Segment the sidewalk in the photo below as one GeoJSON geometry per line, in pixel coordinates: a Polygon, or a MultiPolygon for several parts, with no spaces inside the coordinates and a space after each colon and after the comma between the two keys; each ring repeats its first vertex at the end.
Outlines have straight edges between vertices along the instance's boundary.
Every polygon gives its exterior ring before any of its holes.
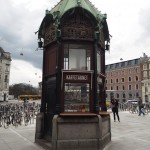
{"type": "Polygon", "coordinates": [[[112,129],[111,127],[112,133],[112,140],[107,147],[103,150],[150,150],[150,114],[143,116],[144,115],[138,116],[138,114],[132,114],[127,111],[123,112],[119,112],[121,122],[113,122],[113,117],[111,113],[111,123],[112,129]]]}
{"type": "MultiPolygon", "coordinates": [[[[132,114],[127,111],[128,112],[119,112],[121,122],[113,122],[113,117],[111,112],[112,140],[107,146],[104,150],[150,150],[150,115],[143,116],[139,116],[136,114],[132,114]]],[[[45,150],[38,145],[34,143],[35,129],[35,124],[30,124],[32,125],[25,126],[23,125],[16,128],[12,126],[5,130],[2,126],[0,129],[0,150],[45,150]]]]}
{"type": "Polygon", "coordinates": [[[16,128],[12,126],[7,129],[4,129],[2,126],[0,129],[0,150],[45,150],[38,145],[34,143],[35,129],[35,124],[30,124],[32,125],[24,126],[25,125],[19,126],[16,128]]]}

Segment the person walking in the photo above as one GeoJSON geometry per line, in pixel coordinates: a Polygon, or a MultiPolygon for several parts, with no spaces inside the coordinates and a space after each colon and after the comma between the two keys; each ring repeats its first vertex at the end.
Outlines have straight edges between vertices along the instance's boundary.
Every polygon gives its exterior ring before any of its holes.
{"type": "Polygon", "coordinates": [[[111,106],[113,114],[114,120],[115,123],[116,121],[116,116],[117,116],[119,123],[120,121],[120,119],[118,111],[118,100],[117,100],[113,98],[111,100],[111,106]]]}
{"type": "Polygon", "coordinates": [[[142,115],[141,114],[141,112],[144,116],[145,114],[143,110],[142,111],[143,105],[141,97],[139,97],[138,104],[139,109],[139,113],[138,116],[142,115]]]}

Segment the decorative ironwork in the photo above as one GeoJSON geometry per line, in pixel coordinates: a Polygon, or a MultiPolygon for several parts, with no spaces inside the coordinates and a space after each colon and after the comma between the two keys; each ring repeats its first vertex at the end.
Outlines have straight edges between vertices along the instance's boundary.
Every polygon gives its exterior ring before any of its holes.
{"type": "Polygon", "coordinates": [[[76,14],[72,16],[67,18],[67,17],[63,20],[65,20],[63,25],[62,28],[62,38],[65,39],[72,39],[89,40],[93,40],[94,36],[94,30],[92,24],[89,19],[85,17],[85,16],[81,14],[82,15],[78,14],[76,14]]]}
{"type": "Polygon", "coordinates": [[[56,40],[56,33],[55,26],[52,24],[51,24],[46,28],[44,38],[44,45],[46,45],[50,43],[51,43],[56,40]]]}

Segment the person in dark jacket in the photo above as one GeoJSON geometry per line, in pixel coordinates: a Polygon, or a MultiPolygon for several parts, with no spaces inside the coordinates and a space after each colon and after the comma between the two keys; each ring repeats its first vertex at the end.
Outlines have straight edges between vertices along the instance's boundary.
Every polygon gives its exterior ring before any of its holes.
{"type": "Polygon", "coordinates": [[[120,123],[120,119],[118,111],[118,100],[117,100],[113,98],[111,100],[111,106],[114,118],[114,122],[116,122],[116,115],[118,120],[120,123]]]}
{"type": "Polygon", "coordinates": [[[139,112],[139,117],[141,114],[141,112],[144,116],[145,114],[143,110],[142,111],[143,105],[142,100],[140,96],[138,102],[139,112]]]}

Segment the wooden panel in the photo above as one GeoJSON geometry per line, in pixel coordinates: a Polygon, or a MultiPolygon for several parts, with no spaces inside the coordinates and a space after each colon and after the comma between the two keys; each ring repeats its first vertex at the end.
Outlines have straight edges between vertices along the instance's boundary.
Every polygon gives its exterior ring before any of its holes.
{"type": "Polygon", "coordinates": [[[55,48],[51,49],[52,50],[48,49],[47,49],[44,54],[45,58],[44,63],[44,75],[50,75],[55,74],[56,70],[57,62],[57,49],[55,48]]]}

